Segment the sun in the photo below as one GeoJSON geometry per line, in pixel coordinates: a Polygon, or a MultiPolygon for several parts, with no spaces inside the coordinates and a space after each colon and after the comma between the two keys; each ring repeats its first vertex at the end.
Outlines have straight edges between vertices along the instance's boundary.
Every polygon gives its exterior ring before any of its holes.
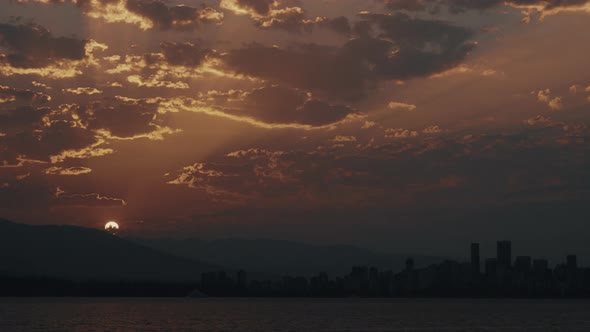
{"type": "Polygon", "coordinates": [[[120,228],[117,222],[113,221],[110,221],[105,224],[105,230],[109,232],[109,233],[116,234],[119,230],[120,228]]]}

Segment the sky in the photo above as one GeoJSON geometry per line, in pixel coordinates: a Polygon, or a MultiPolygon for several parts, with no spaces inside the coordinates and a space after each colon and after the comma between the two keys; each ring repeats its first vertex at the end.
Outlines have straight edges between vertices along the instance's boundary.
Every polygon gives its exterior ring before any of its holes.
{"type": "Polygon", "coordinates": [[[513,239],[517,252],[533,251],[546,256],[575,252],[588,254],[590,164],[587,125],[590,113],[590,0],[221,0],[9,0],[0,3],[0,217],[31,224],[68,224],[100,228],[109,220],[117,220],[125,233],[138,236],[263,237],[321,243],[350,243],[386,251],[457,255],[466,254],[469,241],[491,243],[497,239],[513,239]]]}

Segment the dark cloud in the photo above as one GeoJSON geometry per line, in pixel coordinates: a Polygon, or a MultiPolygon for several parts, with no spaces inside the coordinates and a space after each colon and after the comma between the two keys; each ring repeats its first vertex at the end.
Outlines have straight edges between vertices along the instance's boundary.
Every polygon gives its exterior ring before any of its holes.
{"type": "Polygon", "coordinates": [[[5,103],[9,103],[23,101],[23,102],[46,103],[51,100],[51,97],[43,93],[33,91],[26,89],[18,89],[11,87],[0,85],[0,104],[5,103]]]}
{"type": "Polygon", "coordinates": [[[353,109],[343,105],[333,105],[313,98],[304,92],[277,86],[269,86],[257,89],[245,95],[240,107],[236,114],[248,115],[258,120],[268,123],[280,123],[284,124],[293,123],[315,126],[320,126],[330,124],[341,121],[347,116],[355,112],[353,109]]]}
{"type": "Polygon", "coordinates": [[[173,29],[178,30],[191,30],[205,24],[217,24],[221,22],[223,18],[223,14],[215,9],[203,4],[198,7],[193,7],[184,5],[168,6],[166,0],[58,0],[52,0],[48,1],[38,0],[18,0],[22,3],[34,2],[33,3],[57,4],[73,3],[84,12],[95,18],[102,18],[109,22],[123,22],[140,25],[141,29],[156,28],[163,30],[173,29]],[[113,14],[113,9],[108,6],[117,6],[116,11],[120,11],[120,8],[125,8],[129,13],[128,17],[121,13],[113,14]],[[132,18],[133,14],[142,18],[147,22],[138,22],[137,18],[132,18]]]}
{"type": "Polygon", "coordinates": [[[334,31],[340,34],[348,35],[352,33],[352,28],[350,22],[348,18],[343,16],[328,20],[325,24],[328,27],[334,31]]]}
{"type": "Polygon", "coordinates": [[[128,102],[118,102],[115,100],[107,100],[100,102],[96,102],[81,106],[75,109],[82,121],[86,124],[88,129],[92,130],[101,129],[109,131],[111,135],[118,137],[126,138],[149,133],[157,129],[156,123],[157,104],[148,104],[142,101],[128,102]]]}
{"type": "Polygon", "coordinates": [[[258,44],[252,44],[247,47],[230,51],[223,57],[229,68],[239,73],[257,77],[284,84],[294,88],[300,88],[313,91],[318,91],[328,95],[348,99],[357,99],[364,94],[368,70],[358,59],[339,48],[312,44],[296,45],[285,49],[274,47],[269,47],[258,44]]]}
{"type": "Polygon", "coordinates": [[[14,67],[27,68],[37,68],[44,67],[59,59],[78,60],[83,60],[86,56],[86,52],[85,48],[88,41],[75,38],[63,37],[54,37],[49,30],[41,26],[34,24],[13,25],[0,23],[0,47],[5,48],[10,52],[1,59],[14,67]]]}
{"type": "Polygon", "coordinates": [[[0,145],[3,151],[1,159],[5,160],[14,165],[17,156],[23,156],[28,159],[43,161],[49,161],[53,155],[57,155],[65,151],[85,149],[98,141],[94,133],[83,128],[73,127],[68,123],[64,122],[56,122],[47,127],[38,127],[32,124],[33,129],[19,131],[0,138],[0,145]]]}
{"type": "Polygon", "coordinates": [[[186,186],[207,192],[217,201],[226,200],[246,206],[257,204],[267,207],[302,204],[307,207],[315,206],[340,208],[344,205],[368,207],[422,207],[426,204],[442,207],[463,207],[472,204],[495,205],[499,202],[506,203],[536,202],[588,197],[587,185],[590,179],[585,169],[589,166],[584,156],[589,150],[584,140],[590,133],[587,127],[579,124],[562,127],[538,128],[523,127],[511,133],[494,133],[466,136],[459,134],[432,136],[411,140],[397,140],[377,143],[360,138],[343,137],[329,140],[314,150],[277,150],[261,148],[234,151],[187,167],[166,175],[169,184],[186,186]]]}
{"type": "Polygon", "coordinates": [[[240,15],[245,14],[250,16],[256,26],[262,29],[273,29],[284,30],[292,33],[311,32],[317,26],[330,26],[331,20],[325,17],[309,17],[306,12],[301,6],[300,2],[296,0],[274,1],[276,0],[222,0],[221,7],[240,15]]]}
{"type": "Polygon", "coordinates": [[[475,1],[469,0],[383,0],[386,6],[393,10],[420,11],[428,10],[432,12],[437,12],[442,8],[446,8],[452,13],[460,13],[469,10],[484,10],[502,5],[521,6],[526,6],[535,7],[542,11],[549,11],[560,8],[567,8],[578,7],[590,3],[588,0],[511,0],[507,1],[501,0],[479,0],[475,1]]]}
{"type": "Polygon", "coordinates": [[[168,6],[165,2],[158,0],[128,0],[126,4],[128,10],[144,17],[152,21],[154,26],[163,30],[170,29],[184,30],[196,28],[203,24],[212,23],[219,23],[222,17],[220,13],[213,8],[203,5],[199,8],[182,5],[172,6],[168,6]]]}
{"type": "Polygon", "coordinates": [[[379,31],[378,38],[365,37],[354,40],[348,44],[348,48],[361,57],[375,65],[374,74],[387,79],[408,79],[430,75],[450,69],[460,64],[476,45],[468,41],[473,35],[471,30],[453,25],[443,21],[412,18],[404,14],[387,15],[379,14],[364,14],[360,16],[367,21],[373,23],[379,31]]]}
{"type": "Polygon", "coordinates": [[[15,133],[25,131],[29,131],[41,126],[41,119],[50,112],[50,108],[36,108],[29,106],[25,106],[23,107],[13,108],[8,110],[0,111],[0,131],[7,133],[15,133]]]}
{"type": "Polygon", "coordinates": [[[165,42],[160,45],[167,62],[173,65],[193,67],[198,67],[205,60],[206,56],[212,53],[211,49],[204,48],[199,45],[192,44],[187,42],[183,43],[165,42]]]}
{"type": "Polygon", "coordinates": [[[62,105],[60,109],[23,107],[7,110],[0,113],[0,160],[10,164],[15,164],[20,155],[27,159],[48,162],[61,162],[66,159],[73,158],[82,159],[112,153],[112,150],[106,150],[97,146],[112,138],[117,139],[130,139],[141,136],[145,137],[160,129],[165,120],[163,116],[157,117],[157,104],[138,100],[123,101],[112,98],[106,98],[99,101],[90,102],[80,105],[76,104],[62,105]]]}
{"type": "Polygon", "coordinates": [[[473,33],[468,29],[456,26],[443,21],[416,19],[403,14],[390,15],[374,14],[360,14],[363,24],[367,27],[372,27],[371,31],[364,30],[363,34],[349,41],[342,47],[331,47],[312,44],[299,44],[286,48],[268,47],[257,44],[228,52],[223,58],[229,67],[239,73],[262,78],[268,80],[342,99],[358,99],[366,93],[367,88],[380,80],[402,80],[431,75],[454,67],[461,63],[474,47],[474,43],[468,42],[473,33]],[[372,35],[373,28],[378,35],[372,35]]]}
{"type": "Polygon", "coordinates": [[[265,29],[280,29],[292,32],[311,32],[316,25],[324,25],[329,19],[322,17],[308,18],[305,12],[299,7],[290,7],[274,12],[271,16],[255,20],[258,27],[265,29]]]}

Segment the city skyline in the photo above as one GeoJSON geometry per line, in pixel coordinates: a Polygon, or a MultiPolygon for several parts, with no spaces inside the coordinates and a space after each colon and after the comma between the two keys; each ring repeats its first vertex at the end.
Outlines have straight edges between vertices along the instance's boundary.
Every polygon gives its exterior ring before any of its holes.
{"type": "Polygon", "coordinates": [[[310,296],[346,297],[351,296],[380,297],[430,297],[434,296],[455,297],[590,297],[590,267],[578,266],[576,254],[571,254],[566,257],[564,262],[550,266],[547,259],[539,258],[532,259],[532,256],[517,256],[512,262],[511,249],[511,241],[497,241],[496,257],[485,259],[485,270],[482,272],[479,256],[479,243],[471,243],[471,261],[464,263],[450,260],[418,268],[413,258],[407,258],[405,269],[400,271],[388,270],[381,270],[373,266],[354,266],[349,274],[342,276],[331,276],[323,271],[312,277],[284,276],[280,279],[268,280],[248,280],[246,270],[238,270],[234,276],[225,271],[203,273],[196,292],[191,296],[267,296],[287,297],[310,296]]]}

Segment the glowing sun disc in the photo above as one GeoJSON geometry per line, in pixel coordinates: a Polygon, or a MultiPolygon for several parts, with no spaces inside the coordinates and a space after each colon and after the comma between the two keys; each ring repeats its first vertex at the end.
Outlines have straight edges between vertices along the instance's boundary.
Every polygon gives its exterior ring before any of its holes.
{"type": "Polygon", "coordinates": [[[118,231],[119,229],[119,224],[114,221],[108,221],[105,226],[105,230],[112,232],[114,231],[118,231]]]}

